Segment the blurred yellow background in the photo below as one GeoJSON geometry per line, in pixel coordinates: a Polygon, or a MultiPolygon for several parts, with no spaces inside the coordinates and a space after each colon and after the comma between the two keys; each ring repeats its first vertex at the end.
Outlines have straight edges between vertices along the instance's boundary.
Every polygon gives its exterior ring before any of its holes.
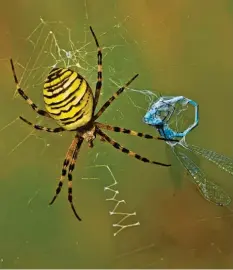
{"type": "MultiPolygon", "coordinates": [[[[15,87],[9,63],[10,56],[16,61],[17,72],[25,86],[25,91],[38,106],[43,106],[42,93],[42,83],[46,76],[45,70],[54,63],[42,59],[51,48],[37,29],[43,19],[48,27],[52,27],[62,49],[73,43],[79,48],[90,53],[83,56],[89,63],[80,63],[88,69],[79,68],[94,89],[97,68],[96,48],[88,26],[92,26],[103,49],[104,85],[100,105],[118,89],[109,78],[121,85],[137,73],[141,74],[132,84],[133,89],[159,91],[164,95],[183,95],[198,102],[200,106],[200,126],[187,138],[190,142],[232,157],[233,149],[231,138],[233,133],[232,115],[233,85],[233,5],[231,0],[162,0],[92,1],[88,0],[50,1],[9,0],[2,3],[0,14],[0,66],[1,76],[0,121],[0,150],[1,166],[0,189],[0,268],[233,268],[233,217],[231,209],[218,207],[204,200],[181,167],[171,156],[164,142],[143,140],[122,134],[109,133],[111,137],[133,150],[154,160],[174,164],[171,169],[143,163],[118,152],[108,145],[95,141],[95,148],[89,150],[86,144],[82,147],[73,176],[74,203],[83,221],[77,222],[67,201],[67,188],[65,184],[59,197],[52,207],[48,207],[48,203],[53,197],[66,151],[74,135],[67,133],[62,136],[40,132],[33,132],[31,128],[15,119],[20,115],[36,123],[40,123],[36,115],[20,97],[15,95],[15,87]],[[118,183],[114,188],[119,191],[117,199],[127,201],[119,205],[118,212],[137,214],[125,219],[122,224],[141,224],[124,229],[114,236],[119,228],[114,226],[124,215],[110,215],[118,201],[105,201],[115,193],[103,189],[114,182],[113,175],[118,183]],[[33,69],[26,66],[29,57],[36,65],[33,69]],[[68,35],[69,31],[66,27],[72,30],[72,37],[68,35]]],[[[120,96],[101,118],[102,122],[155,134],[155,130],[141,122],[148,105],[144,95],[128,92],[120,96]]],[[[220,184],[233,196],[232,177],[205,162],[200,162],[209,177],[220,184]]],[[[56,126],[52,121],[42,121],[47,126],[56,126]]]]}

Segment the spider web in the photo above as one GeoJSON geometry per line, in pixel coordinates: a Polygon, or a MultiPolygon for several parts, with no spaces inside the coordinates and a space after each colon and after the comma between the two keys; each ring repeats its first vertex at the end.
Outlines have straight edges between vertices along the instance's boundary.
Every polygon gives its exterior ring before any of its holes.
{"type": "MultiPolygon", "coordinates": [[[[224,209],[215,210],[207,203],[205,210],[202,203],[194,202],[190,203],[189,195],[185,191],[180,201],[178,197],[161,199],[159,192],[153,189],[153,197],[157,198],[149,204],[148,202],[142,203],[148,213],[156,219],[155,223],[151,218],[147,220],[141,218],[142,209],[130,202],[123,189],[121,175],[119,171],[119,161],[113,160],[114,164],[110,164],[107,154],[109,147],[98,148],[98,142],[95,151],[88,153],[85,161],[85,154],[82,150],[79,164],[74,172],[74,178],[78,173],[78,178],[84,179],[75,185],[74,194],[79,184],[82,191],[84,184],[88,185],[84,202],[88,203],[89,190],[95,185],[101,188],[98,192],[99,200],[106,201],[105,211],[111,223],[103,228],[111,227],[111,236],[115,244],[121,244],[116,259],[116,265],[120,268],[169,268],[175,262],[180,261],[179,267],[186,265],[190,266],[189,258],[195,258],[203,267],[200,254],[214,256],[214,264],[221,254],[223,260],[231,248],[229,241],[229,228],[232,224],[232,214],[224,213],[224,209]],[[146,234],[145,227],[152,235],[146,234]],[[200,243],[205,243],[202,249],[200,243]],[[102,187],[100,182],[105,182],[102,187]],[[190,208],[186,207],[189,203],[190,208]]],[[[4,134],[11,132],[17,134],[12,142],[4,148],[4,158],[13,159],[14,164],[20,162],[25,165],[21,153],[31,157],[35,156],[36,162],[43,157],[44,161],[34,167],[34,171],[28,177],[33,180],[34,174],[39,174],[42,179],[46,179],[47,183],[40,182],[36,187],[28,187],[22,196],[22,184],[18,187],[18,174],[14,174],[15,182],[11,189],[19,189],[20,197],[25,196],[30,212],[40,216],[46,223],[50,222],[51,211],[57,211],[57,216],[62,219],[64,213],[69,217],[73,226],[71,234],[72,240],[65,239],[60,243],[62,247],[69,242],[77,242],[77,249],[82,250],[86,244],[88,251],[94,246],[92,241],[83,244],[81,236],[76,234],[82,225],[78,227],[67,207],[65,197],[56,202],[66,206],[62,214],[62,207],[56,206],[44,213],[43,210],[56,183],[54,177],[59,176],[64,153],[67,149],[70,137],[64,134],[61,142],[59,135],[36,132],[16,118],[20,113],[33,122],[50,126],[52,123],[36,116],[25,102],[14,91],[14,84],[11,83],[12,101],[8,107],[17,105],[17,110],[13,110],[14,114],[5,118],[1,125],[1,134],[4,139],[4,134]],[[46,174],[42,175],[43,163],[49,163],[49,169],[46,174]],[[51,161],[47,155],[54,151],[53,158],[57,156],[56,160],[51,161]],[[19,152],[20,161],[15,158],[19,152]],[[50,190],[48,187],[48,182],[52,182],[50,190]],[[37,204],[43,205],[36,209],[37,204]],[[47,217],[43,215],[48,212],[47,217]]],[[[43,107],[42,90],[43,81],[51,67],[58,64],[80,69],[80,73],[86,77],[93,87],[96,83],[96,48],[88,29],[85,25],[77,37],[63,22],[58,21],[50,22],[41,17],[37,26],[32,29],[23,47],[31,58],[23,58],[19,52],[20,57],[13,57],[16,63],[17,73],[26,92],[38,106],[43,107]],[[41,27],[45,31],[40,35],[41,27]]],[[[129,78],[124,77],[125,65],[120,68],[110,60],[115,52],[127,46],[129,40],[125,36],[125,22],[131,18],[128,16],[120,22],[116,17],[116,23],[110,27],[113,34],[118,36],[115,42],[103,42],[110,32],[100,32],[94,27],[100,44],[111,44],[104,48],[104,76],[103,101],[129,78]],[[106,94],[106,89],[112,89],[110,93],[106,94]]],[[[120,102],[129,106],[134,117],[129,116],[127,111],[121,106],[116,103],[114,109],[110,107],[105,116],[110,124],[116,120],[116,125],[120,125],[120,120],[133,119],[139,123],[148,108],[161,94],[155,90],[144,90],[144,86],[138,89],[128,88],[120,102]]],[[[23,256],[20,250],[29,246],[27,260],[30,260],[30,254],[37,253],[36,248],[29,245],[35,238],[34,233],[25,235],[25,242],[22,242],[16,254],[9,249],[10,258],[14,258],[14,266],[19,266],[23,256]]],[[[97,237],[99,230],[91,221],[91,225],[85,232],[85,242],[89,234],[97,237]]],[[[56,234],[62,235],[62,232],[53,228],[55,236],[46,227],[45,234],[48,230],[49,240],[56,239],[56,234]]],[[[170,27],[165,18],[160,17],[163,33],[170,27]]],[[[0,262],[1,267],[5,268],[9,260],[6,255],[1,257],[0,262]]],[[[83,219],[87,219],[88,213],[84,209],[81,214],[83,219]]],[[[187,123],[187,118],[178,122],[184,127],[187,123]]],[[[121,62],[128,63],[127,57],[121,57],[121,62]]],[[[92,203],[90,215],[96,211],[92,203]]],[[[26,222],[30,224],[30,218],[26,217],[26,222]]],[[[133,194],[133,187],[130,183],[130,190],[133,194]]],[[[73,199],[78,204],[79,197],[73,199]]],[[[95,256],[91,257],[88,253],[88,257],[97,260],[95,256]]],[[[46,262],[52,258],[46,256],[46,262]]],[[[156,177],[153,181],[157,183],[157,170],[156,177]]],[[[81,251],[83,258],[87,255],[81,251]]],[[[57,262],[60,259],[53,255],[57,262]]],[[[170,95],[163,91],[162,95],[170,95]]],[[[123,155],[115,153],[115,157],[123,155]]],[[[24,217],[20,211],[20,219],[24,217]]],[[[89,226],[87,221],[83,226],[89,226]]],[[[125,173],[129,169],[125,166],[125,173]]],[[[4,221],[4,212],[1,213],[4,221]]],[[[42,249],[46,248],[43,242],[42,249]]],[[[61,196],[66,193],[64,189],[61,196]]],[[[88,20],[88,12],[85,15],[88,20]]],[[[159,35],[155,34],[157,40],[159,35]]],[[[61,230],[65,229],[60,225],[61,230]]],[[[130,57],[135,54],[130,53],[130,57]]]]}
{"type": "MultiPolygon", "coordinates": [[[[60,21],[47,21],[43,18],[40,18],[40,22],[32,31],[30,35],[26,37],[25,42],[29,49],[29,57],[26,59],[18,57],[14,61],[15,66],[18,78],[20,78],[20,84],[22,88],[38,106],[43,108],[43,102],[37,92],[41,95],[43,87],[44,80],[51,69],[57,66],[65,67],[77,70],[88,80],[91,85],[95,85],[96,81],[97,65],[97,51],[88,27],[84,26],[83,35],[83,40],[75,41],[70,28],[60,21]]],[[[108,179],[109,184],[103,188],[107,195],[106,202],[112,202],[113,207],[109,209],[109,215],[118,217],[112,225],[114,230],[113,235],[116,236],[121,232],[127,228],[138,226],[141,224],[136,217],[136,212],[124,212],[122,205],[126,205],[126,200],[122,199],[118,187],[117,189],[118,182],[109,164],[95,164],[86,168],[94,168],[97,170],[104,170],[104,178],[108,179]]],[[[41,141],[42,145],[40,155],[45,155],[52,143],[52,139],[46,134],[41,134],[33,129],[30,129],[30,132],[21,140],[12,147],[6,154],[10,156],[21,147],[26,146],[25,143],[31,138],[41,141]]],[[[121,43],[120,45],[103,46],[103,63],[108,57],[115,48],[123,46],[121,43]]],[[[4,131],[21,120],[16,117],[0,129],[0,133],[4,131]]],[[[40,192],[39,188],[27,202],[30,207],[40,192]]],[[[114,76],[116,72],[115,67],[109,64],[107,73],[114,76]]],[[[36,115],[35,123],[40,124],[48,121],[36,115]]],[[[83,180],[97,180],[100,178],[94,177],[82,177],[83,180]]],[[[12,95],[13,99],[21,99],[16,91],[12,95]]],[[[118,117],[122,119],[124,116],[118,108],[118,117]]],[[[107,33],[98,34],[99,41],[107,33]]],[[[114,25],[115,29],[121,27],[122,23],[114,25]]],[[[28,127],[20,123],[20,128],[28,129],[28,127]]],[[[108,89],[105,82],[105,86],[101,94],[104,95],[104,89],[108,89]]],[[[102,154],[97,153],[94,163],[96,162],[97,156],[102,154]]],[[[64,136],[62,133],[56,136],[64,136]]],[[[29,117],[32,117],[32,112],[29,117]]],[[[26,103],[23,104],[27,107],[26,103]]]]}
{"type": "MultiPolygon", "coordinates": [[[[96,48],[89,31],[88,27],[84,27],[83,32],[83,39],[76,40],[73,36],[72,30],[60,21],[47,21],[43,18],[40,18],[39,24],[34,28],[29,36],[25,38],[25,43],[28,47],[29,54],[29,58],[26,59],[19,57],[14,60],[21,87],[39,107],[43,108],[43,104],[41,90],[43,87],[44,79],[52,68],[57,66],[68,67],[72,69],[78,69],[83,76],[86,77],[91,85],[95,85],[96,81],[96,48]]],[[[121,235],[126,230],[140,226],[140,222],[135,210],[130,212],[125,199],[121,195],[118,181],[114,171],[119,170],[114,164],[104,164],[98,160],[102,160],[103,152],[98,152],[94,157],[92,153],[88,154],[88,159],[92,164],[84,167],[87,173],[83,172],[81,179],[90,183],[102,181],[107,182],[104,187],[105,199],[108,204],[109,214],[113,221],[113,236],[121,235]]],[[[20,129],[29,130],[28,134],[8,150],[6,155],[10,156],[23,147],[27,147],[27,141],[30,139],[41,142],[41,149],[39,155],[43,157],[50,151],[54,143],[53,137],[66,137],[66,135],[60,134],[52,134],[40,133],[20,122],[20,129]]],[[[125,92],[128,104],[131,108],[135,108],[137,115],[142,115],[146,112],[148,108],[161,94],[157,91],[128,88],[125,92]],[[142,97],[139,103],[138,94],[142,97]]],[[[104,81],[104,86],[101,95],[105,96],[105,89],[116,89],[120,87],[124,84],[125,80],[115,78],[118,71],[110,62],[106,68],[105,62],[111,57],[111,53],[118,47],[124,46],[125,39],[122,35],[123,44],[107,46],[103,46],[104,78],[110,78],[104,81]]],[[[146,243],[116,256],[116,260],[121,260],[130,256],[148,251],[156,247],[155,243],[146,243]]],[[[27,205],[32,213],[35,211],[33,205],[40,195],[42,188],[38,188],[34,192],[28,199],[27,205]]],[[[15,90],[12,95],[13,100],[19,100],[22,104],[23,110],[28,110],[31,119],[33,114],[28,106],[21,98],[15,90]]],[[[112,119],[117,120],[123,120],[125,117],[125,112],[117,108],[112,119]]],[[[19,121],[17,117],[2,127],[0,132],[3,132],[14,125],[19,121]]],[[[60,157],[56,164],[54,172],[58,175],[64,157],[60,157]]],[[[47,123],[47,120],[34,114],[36,118],[34,122],[38,124],[47,123]]],[[[182,114],[172,122],[185,125],[185,121],[182,114]]],[[[97,36],[101,45],[101,38],[107,34],[103,33],[97,36]]],[[[117,29],[123,24],[119,23],[113,27],[117,29]]],[[[163,256],[159,259],[163,261],[163,256]]],[[[176,126],[177,130],[181,127],[176,126]]],[[[18,256],[16,261],[20,259],[18,256]]]]}
{"type": "MultiPolygon", "coordinates": [[[[189,128],[194,124],[195,116],[195,108],[187,102],[188,103],[176,103],[173,107],[174,113],[169,121],[169,127],[174,131],[178,133],[183,132],[189,128]]],[[[167,95],[162,95],[159,91],[144,89],[140,89],[128,88],[126,94],[131,104],[139,111],[144,115],[152,105],[162,97],[167,95]],[[137,96],[142,96],[145,98],[137,98],[137,96]]],[[[207,217],[208,215],[197,218],[191,226],[205,226],[205,223],[214,223],[223,222],[227,219],[230,224],[233,215],[233,211],[232,206],[225,206],[226,210],[225,214],[221,214],[210,217],[207,217]]],[[[116,258],[120,259],[129,258],[145,254],[156,248],[157,244],[153,242],[147,245],[141,245],[137,248],[131,250],[121,254],[116,258]]],[[[156,254],[157,258],[153,261],[143,266],[143,268],[150,268],[157,267],[158,264],[163,263],[166,259],[164,255],[160,254],[156,254]]],[[[212,241],[209,243],[210,249],[214,250],[219,254],[225,253],[221,246],[224,246],[224,244],[219,244],[218,242],[212,241]]],[[[161,119],[167,116],[167,111],[161,111],[161,115],[159,115],[161,119]]],[[[198,156],[195,155],[191,158],[195,160],[196,164],[199,164],[198,156]]],[[[110,80],[117,86],[121,85],[121,82],[117,82],[113,80],[110,80]]],[[[172,170],[171,175],[172,178],[176,178],[174,173],[172,170]]],[[[185,171],[182,165],[180,170],[185,171]]],[[[181,139],[185,141],[186,135],[181,139]]],[[[193,133],[192,135],[187,136],[192,139],[193,133]]],[[[174,235],[179,232],[173,231],[174,235]]],[[[190,177],[186,171],[186,176],[190,177]]],[[[230,187],[227,191],[230,192],[230,187]]]]}

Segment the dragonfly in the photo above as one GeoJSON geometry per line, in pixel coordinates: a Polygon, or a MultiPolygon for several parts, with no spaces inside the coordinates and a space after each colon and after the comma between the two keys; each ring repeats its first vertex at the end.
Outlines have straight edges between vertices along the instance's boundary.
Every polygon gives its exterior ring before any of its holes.
{"type": "Polygon", "coordinates": [[[186,142],[186,135],[199,125],[199,107],[196,102],[183,96],[170,97],[164,96],[166,97],[161,97],[154,103],[151,106],[148,110],[143,119],[144,123],[145,123],[156,128],[161,137],[168,139],[175,139],[179,138],[179,141],[165,141],[169,146],[176,157],[191,177],[190,178],[192,182],[196,185],[200,193],[204,199],[219,206],[228,206],[231,202],[231,198],[223,188],[213,181],[208,178],[205,173],[187,154],[188,153],[202,157],[216,165],[221,169],[233,175],[233,160],[223,155],[212,150],[209,150],[195,145],[191,145],[186,142]],[[172,128],[170,126],[171,119],[176,112],[175,103],[180,103],[183,107],[189,104],[193,106],[195,110],[194,121],[188,128],[183,131],[176,131],[172,128]]]}

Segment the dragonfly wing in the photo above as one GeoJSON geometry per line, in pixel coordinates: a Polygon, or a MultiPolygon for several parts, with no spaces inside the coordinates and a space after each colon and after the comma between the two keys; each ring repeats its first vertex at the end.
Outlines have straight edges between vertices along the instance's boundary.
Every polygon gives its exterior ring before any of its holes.
{"type": "Polygon", "coordinates": [[[173,147],[173,151],[176,156],[181,163],[189,173],[192,177],[192,182],[195,183],[199,190],[202,195],[206,200],[216,204],[216,205],[225,206],[230,204],[231,200],[230,196],[219,186],[215,183],[209,180],[207,180],[206,176],[202,170],[186,155],[177,148],[179,147],[173,147]]]}
{"type": "Polygon", "coordinates": [[[211,162],[215,164],[220,168],[233,175],[233,160],[221,154],[214,152],[214,151],[198,147],[199,146],[192,145],[190,146],[189,146],[191,150],[192,151],[199,155],[200,155],[205,158],[211,162]]]}

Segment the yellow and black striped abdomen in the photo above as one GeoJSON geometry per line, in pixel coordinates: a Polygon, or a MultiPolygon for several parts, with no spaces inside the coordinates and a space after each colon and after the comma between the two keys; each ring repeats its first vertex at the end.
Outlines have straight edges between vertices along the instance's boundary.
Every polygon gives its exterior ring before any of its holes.
{"type": "Polygon", "coordinates": [[[60,126],[67,130],[74,130],[88,123],[91,119],[93,111],[93,94],[91,89],[86,80],[79,74],[69,69],[58,68],[54,68],[49,74],[45,82],[43,92],[45,105],[46,109],[51,116],[51,117],[55,119],[60,126]]]}

